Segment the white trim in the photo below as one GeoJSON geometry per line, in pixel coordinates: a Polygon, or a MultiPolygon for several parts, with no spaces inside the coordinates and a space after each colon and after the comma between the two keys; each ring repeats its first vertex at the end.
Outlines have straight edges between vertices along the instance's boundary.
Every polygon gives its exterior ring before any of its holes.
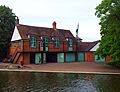
{"type": "Polygon", "coordinates": [[[21,37],[19,32],[16,26],[15,27],[12,37],[11,41],[21,40],[21,37]]]}
{"type": "Polygon", "coordinates": [[[89,50],[91,51],[95,51],[99,48],[100,42],[98,42],[94,47],[89,50]]]}

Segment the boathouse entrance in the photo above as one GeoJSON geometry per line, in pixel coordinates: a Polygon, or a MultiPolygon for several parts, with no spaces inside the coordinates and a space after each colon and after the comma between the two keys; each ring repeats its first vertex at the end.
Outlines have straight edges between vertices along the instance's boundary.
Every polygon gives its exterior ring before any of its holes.
{"type": "Polygon", "coordinates": [[[30,64],[35,64],[35,53],[30,53],[30,64]]]}
{"type": "Polygon", "coordinates": [[[46,63],[53,63],[57,62],[57,53],[46,53],[46,63]]]}

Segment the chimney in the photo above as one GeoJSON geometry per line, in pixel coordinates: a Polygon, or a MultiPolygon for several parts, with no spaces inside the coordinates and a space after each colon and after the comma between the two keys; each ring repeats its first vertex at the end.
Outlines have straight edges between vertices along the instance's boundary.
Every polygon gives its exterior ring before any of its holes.
{"type": "Polygon", "coordinates": [[[52,24],[54,30],[56,30],[56,23],[55,20],[52,24]]]}
{"type": "Polygon", "coordinates": [[[16,17],[16,25],[19,24],[19,19],[20,18],[16,17]]]}

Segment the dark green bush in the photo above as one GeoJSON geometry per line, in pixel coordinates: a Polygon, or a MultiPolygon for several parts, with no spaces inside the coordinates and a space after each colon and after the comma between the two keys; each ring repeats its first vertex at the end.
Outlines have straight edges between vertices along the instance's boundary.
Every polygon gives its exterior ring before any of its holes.
{"type": "Polygon", "coordinates": [[[120,61],[110,61],[112,62],[108,62],[108,66],[109,65],[120,67],[120,61]]]}

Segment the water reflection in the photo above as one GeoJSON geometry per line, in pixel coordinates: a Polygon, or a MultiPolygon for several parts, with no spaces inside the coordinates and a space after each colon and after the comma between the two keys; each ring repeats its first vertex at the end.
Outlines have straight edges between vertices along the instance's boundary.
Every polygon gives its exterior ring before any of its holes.
{"type": "Polygon", "coordinates": [[[85,74],[71,74],[53,73],[38,73],[20,72],[0,72],[0,92],[119,92],[120,84],[120,75],[103,75],[85,74]]]}

